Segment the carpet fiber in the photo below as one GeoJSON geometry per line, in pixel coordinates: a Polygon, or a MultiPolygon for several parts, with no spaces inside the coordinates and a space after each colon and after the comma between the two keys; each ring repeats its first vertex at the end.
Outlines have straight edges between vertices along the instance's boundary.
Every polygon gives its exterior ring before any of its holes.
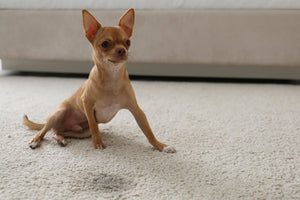
{"type": "Polygon", "coordinates": [[[174,154],[161,153],[152,148],[128,111],[122,109],[110,123],[99,125],[103,140],[107,147],[105,150],[94,150],[91,139],[69,139],[67,147],[60,147],[52,138],[51,131],[47,134],[40,148],[32,151],[27,144],[37,132],[22,125],[22,115],[27,114],[34,122],[45,122],[47,117],[61,101],[70,95],[84,82],[84,78],[66,78],[1,75],[0,82],[0,199],[109,199],[300,199],[300,85],[276,84],[217,83],[185,82],[132,81],[140,107],[144,110],[155,134],[159,140],[175,147],[178,152],[174,154]]]}

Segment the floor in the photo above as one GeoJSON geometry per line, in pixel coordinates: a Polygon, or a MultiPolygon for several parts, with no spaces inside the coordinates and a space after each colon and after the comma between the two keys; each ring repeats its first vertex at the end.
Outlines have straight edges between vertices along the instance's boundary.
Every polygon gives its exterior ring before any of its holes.
{"type": "Polygon", "coordinates": [[[1,73],[0,78],[0,137],[0,199],[176,199],[300,199],[300,85],[289,81],[250,81],[226,80],[220,81],[193,79],[147,79],[135,78],[132,82],[140,106],[144,111],[155,134],[159,140],[177,148],[177,153],[169,154],[155,151],[148,142],[132,116],[127,110],[121,110],[110,123],[99,125],[100,131],[107,148],[103,150],[95,150],[90,139],[67,139],[68,145],[63,148],[56,144],[50,131],[45,137],[40,148],[33,150],[28,147],[28,143],[37,132],[22,125],[22,114],[27,114],[31,120],[42,123],[58,104],[74,92],[85,80],[84,76],[80,77],[72,75],[62,76],[35,74],[19,74],[1,73]]]}

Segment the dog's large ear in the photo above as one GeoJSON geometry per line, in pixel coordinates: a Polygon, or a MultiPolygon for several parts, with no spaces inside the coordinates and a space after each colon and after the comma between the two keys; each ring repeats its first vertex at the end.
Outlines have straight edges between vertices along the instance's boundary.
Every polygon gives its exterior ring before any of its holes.
{"type": "Polygon", "coordinates": [[[83,24],[84,29],[86,34],[87,39],[92,43],[97,32],[101,27],[101,24],[95,19],[93,15],[92,15],[86,10],[82,10],[83,24]]]}
{"type": "Polygon", "coordinates": [[[135,19],[135,12],[133,8],[129,9],[120,19],[119,22],[119,26],[125,31],[129,38],[130,37],[131,37],[133,30],[135,19]]]}

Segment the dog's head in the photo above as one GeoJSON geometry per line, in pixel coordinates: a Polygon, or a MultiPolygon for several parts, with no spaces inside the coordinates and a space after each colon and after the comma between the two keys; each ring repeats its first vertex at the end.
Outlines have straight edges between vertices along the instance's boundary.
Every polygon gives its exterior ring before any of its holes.
{"type": "Polygon", "coordinates": [[[87,39],[89,40],[93,47],[94,54],[94,58],[95,62],[99,62],[99,64],[112,65],[118,65],[127,61],[128,57],[128,51],[131,44],[130,39],[132,35],[134,25],[135,17],[135,13],[134,9],[130,9],[120,18],[118,26],[106,27],[102,27],[100,23],[86,10],[82,10],[83,24],[87,39]]]}

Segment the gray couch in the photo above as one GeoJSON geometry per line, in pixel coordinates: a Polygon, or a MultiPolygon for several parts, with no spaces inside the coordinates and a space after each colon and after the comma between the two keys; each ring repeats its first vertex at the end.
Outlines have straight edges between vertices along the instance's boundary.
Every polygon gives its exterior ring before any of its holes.
{"type": "MultiPolygon", "coordinates": [[[[136,10],[136,22],[128,67],[129,74],[136,75],[177,76],[209,77],[244,78],[261,78],[300,79],[300,10],[194,10],[136,10]]],[[[89,43],[85,37],[82,25],[81,10],[23,10],[1,9],[0,14],[0,57],[4,69],[27,71],[38,71],[84,73],[88,73],[92,66],[91,49],[89,43]]],[[[89,10],[104,25],[117,25],[119,18],[125,10],[89,10]]]]}

